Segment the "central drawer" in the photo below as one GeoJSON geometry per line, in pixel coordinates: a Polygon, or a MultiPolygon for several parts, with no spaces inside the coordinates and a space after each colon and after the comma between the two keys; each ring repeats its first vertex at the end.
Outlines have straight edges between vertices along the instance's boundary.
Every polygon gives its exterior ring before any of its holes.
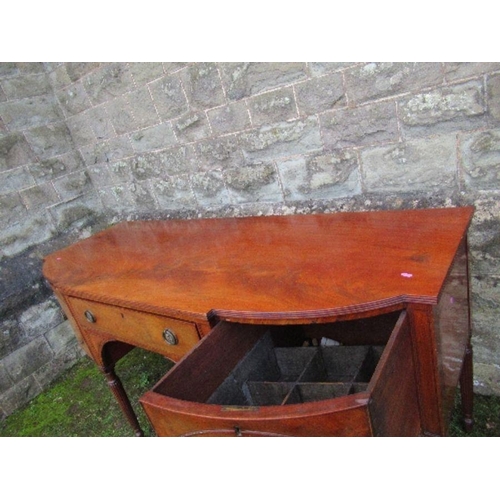
{"type": "Polygon", "coordinates": [[[85,331],[97,332],[106,336],[113,340],[117,340],[162,354],[176,362],[197,343],[200,338],[195,324],[163,316],[77,298],[69,297],[68,302],[71,310],[76,321],[85,334],[85,331]]]}
{"type": "Polygon", "coordinates": [[[397,312],[370,319],[289,328],[280,326],[251,325],[221,322],[152,389],[141,398],[141,402],[157,434],[161,436],[212,435],[364,436],[377,435],[417,435],[420,431],[416,389],[413,376],[409,326],[405,312],[397,312]],[[395,410],[400,405],[406,409],[406,415],[395,410]],[[390,408],[391,415],[384,414],[390,408]]]}

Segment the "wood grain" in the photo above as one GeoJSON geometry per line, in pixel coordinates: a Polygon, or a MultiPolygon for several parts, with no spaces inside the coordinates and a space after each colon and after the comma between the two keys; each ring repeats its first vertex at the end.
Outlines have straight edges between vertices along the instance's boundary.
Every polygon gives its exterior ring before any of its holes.
{"type": "Polygon", "coordinates": [[[298,322],[378,310],[408,302],[435,304],[447,272],[472,215],[472,208],[441,209],[219,219],[124,222],[45,258],[44,273],[51,284],[67,294],[100,302],[112,301],[118,305],[193,321],[206,321],[209,313],[218,318],[252,322],[298,322]]]}

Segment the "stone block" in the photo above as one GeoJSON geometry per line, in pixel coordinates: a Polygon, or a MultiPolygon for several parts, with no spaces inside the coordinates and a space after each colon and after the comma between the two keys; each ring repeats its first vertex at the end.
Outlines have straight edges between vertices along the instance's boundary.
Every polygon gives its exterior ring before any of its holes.
{"type": "Polygon", "coordinates": [[[477,360],[486,363],[497,364],[498,354],[500,347],[500,336],[498,330],[498,310],[500,306],[500,276],[473,276],[471,280],[472,320],[473,342],[474,354],[477,360]]]}
{"type": "Polygon", "coordinates": [[[458,80],[481,75],[500,70],[500,62],[444,62],[444,71],[446,80],[451,81],[458,80]]]}
{"type": "Polygon", "coordinates": [[[39,182],[49,181],[77,170],[81,170],[84,166],[83,160],[78,152],[72,152],[53,158],[52,158],[35,163],[29,167],[31,173],[35,179],[39,182]]]}
{"type": "Polygon", "coordinates": [[[298,117],[294,94],[292,87],[289,87],[269,92],[253,97],[248,100],[248,107],[250,111],[253,126],[260,126],[266,124],[290,120],[298,117]]]}
{"type": "Polygon", "coordinates": [[[399,114],[403,127],[404,133],[409,136],[427,136],[433,134],[478,128],[485,125],[485,117],[486,109],[482,81],[470,81],[459,85],[444,87],[409,97],[399,102],[399,114]]]}
{"type": "Polygon", "coordinates": [[[222,169],[241,166],[243,163],[243,156],[240,149],[237,136],[232,136],[222,137],[198,142],[194,147],[198,159],[199,169],[205,171],[215,169],[222,169]]]}
{"type": "Polygon", "coordinates": [[[60,327],[64,320],[63,313],[53,297],[41,303],[32,306],[22,312],[18,319],[21,331],[26,339],[34,339],[45,334],[50,346],[55,353],[59,349],[54,349],[48,338],[52,339],[52,333],[47,338],[47,333],[54,329],[62,331],[60,327]]]}
{"type": "Polygon", "coordinates": [[[45,338],[49,346],[54,353],[57,354],[64,350],[68,344],[75,342],[76,338],[69,320],[63,321],[61,316],[58,323],[52,322],[52,326],[48,328],[45,334],[45,338]]]}
{"type": "Polygon", "coordinates": [[[106,186],[110,186],[114,184],[115,180],[112,176],[109,168],[109,164],[105,163],[86,168],[92,183],[96,189],[99,189],[106,186]]]}
{"type": "Polygon", "coordinates": [[[128,103],[134,117],[134,121],[138,128],[142,128],[151,126],[160,122],[160,120],[148,89],[146,88],[141,88],[131,92],[126,95],[128,103]]]}
{"type": "Polygon", "coordinates": [[[39,158],[43,160],[69,152],[73,149],[73,144],[71,134],[65,122],[61,122],[31,129],[25,132],[27,140],[30,144],[32,149],[39,158]]]}
{"type": "Polygon", "coordinates": [[[157,110],[162,120],[169,120],[180,116],[188,111],[188,104],[187,99],[182,88],[181,81],[178,75],[173,75],[169,76],[166,76],[149,84],[149,87],[157,110]]]}
{"type": "Polygon", "coordinates": [[[87,145],[91,143],[96,142],[96,138],[88,121],[87,117],[83,113],[75,116],[69,117],[65,122],[70,134],[72,140],[75,147],[78,148],[87,145]]]}
{"type": "Polygon", "coordinates": [[[354,196],[361,193],[361,187],[358,160],[355,152],[345,151],[315,157],[297,158],[276,162],[280,173],[285,199],[295,201],[314,199],[327,199],[354,196]]]}
{"type": "Polygon", "coordinates": [[[496,364],[492,365],[490,364],[486,364],[476,361],[474,364],[474,393],[484,395],[500,395],[500,367],[496,364]]]}
{"type": "Polygon", "coordinates": [[[0,230],[2,230],[22,219],[27,214],[26,210],[18,193],[12,192],[4,195],[0,194],[0,230]]]}
{"type": "Polygon", "coordinates": [[[0,102],[3,102],[7,100],[7,98],[2,88],[0,86],[0,102]]]}
{"type": "Polygon", "coordinates": [[[318,120],[314,117],[310,117],[306,119],[263,126],[258,129],[242,133],[240,137],[241,145],[245,158],[251,162],[258,161],[263,161],[295,155],[321,151],[323,147],[321,140],[318,120]]]}
{"type": "Polygon", "coordinates": [[[84,170],[80,171],[74,172],[53,181],[55,189],[63,201],[69,200],[77,197],[92,189],[92,185],[88,173],[84,170]]]}
{"type": "Polygon", "coordinates": [[[476,276],[486,276],[491,275],[500,276],[500,202],[497,192],[492,192],[487,196],[476,194],[473,201],[475,208],[474,217],[468,235],[469,250],[471,258],[471,273],[476,276]]]}
{"type": "Polygon", "coordinates": [[[78,82],[62,89],[55,91],[56,96],[66,115],[71,116],[83,112],[92,106],[89,98],[81,82],[78,82]]]}
{"type": "Polygon", "coordinates": [[[164,62],[162,63],[165,73],[169,74],[174,73],[185,67],[191,63],[183,62],[164,62]]]}
{"type": "Polygon", "coordinates": [[[38,369],[33,375],[34,378],[42,388],[46,388],[62,374],[66,371],[85,355],[82,349],[80,348],[75,339],[73,339],[65,348],[59,352],[47,363],[38,369]]]}
{"type": "Polygon", "coordinates": [[[145,84],[153,81],[163,76],[163,68],[162,63],[158,62],[129,62],[129,67],[133,78],[136,84],[139,85],[145,84]]]}
{"type": "Polygon", "coordinates": [[[37,74],[31,75],[23,75],[13,78],[2,80],[2,87],[7,97],[12,100],[43,95],[50,93],[52,90],[49,80],[46,74],[37,74]]]}
{"type": "Polygon", "coordinates": [[[62,232],[71,229],[78,229],[95,224],[99,219],[103,211],[102,202],[95,192],[91,191],[74,199],[56,204],[49,209],[52,217],[55,222],[58,232],[62,232]]]}
{"type": "Polygon", "coordinates": [[[215,63],[202,62],[193,64],[179,72],[188,100],[193,107],[199,109],[205,109],[215,107],[225,103],[225,98],[219,73],[215,63]]]}
{"type": "Polygon", "coordinates": [[[259,202],[283,202],[283,195],[279,186],[278,175],[275,166],[271,163],[262,163],[264,164],[229,169],[225,170],[223,174],[226,185],[232,199],[236,203],[259,202]]]}
{"type": "Polygon", "coordinates": [[[197,111],[191,111],[173,121],[174,131],[179,142],[184,143],[188,143],[204,139],[211,135],[210,127],[207,119],[205,113],[197,111]]]}
{"type": "Polygon", "coordinates": [[[153,188],[155,196],[159,204],[162,209],[179,209],[192,208],[196,206],[196,200],[189,182],[189,177],[186,175],[169,177],[155,181],[153,188]]]}
{"type": "Polygon", "coordinates": [[[58,195],[51,182],[45,182],[20,191],[20,196],[28,210],[33,211],[31,210],[41,209],[52,205],[60,200],[58,195]]]}
{"type": "Polygon", "coordinates": [[[158,208],[158,204],[155,198],[149,181],[144,181],[140,182],[135,182],[130,185],[130,194],[134,204],[135,204],[136,210],[143,212],[146,211],[156,211],[158,208]]]}
{"type": "MultiPolygon", "coordinates": [[[[20,329],[19,324],[14,314],[6,318],[4,314],[0,322],[0,360],[4,358],[22,344],[22,333],[20,329]]],[[[6,290],[3,294],[7,295],[6,290]]],[[[2,299],[6,298],[4,295],[2,299]]]]}
{"type": "Polygon", "coordinates": [[[97,140],[110,139],[116,137],[116,133],[114,129],[110,118],[107,113],[105,105],[101,105],[90,109],[85,113],[86,116],[97,140]]]}
{"type": "Polygon", "coordinates": [[[28,344],[22,347],[4,358],[4,364],[5,368],[13,382],[16,383],[27,377],[50,360],[54,355],[43,336],[35,339],[28,344]]]}
{"type": "Polygon", "coordinates": [[[41,392],[42,390],[32,375],[15,384],[8,390],[0,396],[0,406],[7,416],[13,413],[24,406],[41,392]]]}
{"type": "Polygon", "coordinates": [[[219,135],[240,131],[251,127],[250,117],[246,105],[244,101],[238,101],[225,106],[220,107],[206,111],[214,134],[219,135]]]}
{"type": "Polygon", "coordinates": [[[132,146],[127,136],[122,136],[111,139],[86,146],[81,148],[80,151],[87,166],[90,166],[101,163],[109,162],[132,156],[134,153],[132,146]]]}
{"type": "Polygon", "coordinates": [[[98,193],[105,208],[113,211],[122,213],[124,212],[131,211],[134,207],[132,198],[129,187],[124,185],[114,185],[101,188],[98,189],[98,193]]]}
{"type": "Polygon", "coordinates": [[[3,255],[9,257],[13,256],[22,252],[29,248],[48,240],[52,237],[54,230],[52,223],[46,212],[37,212],[25,216],[21,219],[0,232],[0,248],[3,255]]]}
{"type": "Polygon", "coordinates": [[[0,77],[9,77],[14,76],[19,74],[19,69],[16,64],[15,62],[0,62],[0,77]]]}
{"type": "Polygon", "coordinates": [[[14,131],[37,127],[62,120],[64,117],[60,107],[53,96],[44,95],[25,99],[0,103],[0,115],[9,130],[14,131]]]}
{"type": "Polygon", "coordinates": [[[65,62],[64,65],[67,73],[71,81],[74,82],[81,79],[81,78],[94,70],[102,64],[98,62],[65,62]]]}
{"type": "Polygon", "coordinates": [[[163,178],[167,175],[179,175],[186,174],[192,170],[194,161],[192,148],[188,147],[179,147],[167,150],[140,155],[133,159],[131,168],[134,179],[140,181],[155,178],[163,178]]]}
{"type": "Polygon", "coordinates": [[[0,323],[1,335],[6,335],[13,351],[19,344],[18,340],[23,334],[19,325],[19,314],[30,306],[44,301],[51,296],[51,291],[42,274],[42,256],[58,248],[54,238],[43,243],[32,251],[22,252],[9,258],[0,259],[0,272],[2,284],[0,288],[0,323]]]}
{"type": "Polygon", "coordinates": [[[14,169],[3,172],[0,172],[0,194],[5,194],[11,192],[15,192],[26,188],[34,184],[34,181],[27,167],[20,167],[14,169]]]}
{"type": "Polygon", "coordinates": [[[0,170],[7,170],[24,165],[34,162],[35,156],[30,146],[22,133],[14,133],[0,137],[0,170]]]}
{"type": "Polygon", "coordinates": [[[357,108],[340,109],[325,113],[320,116],[320,120],[324,144],[326,149],[331,150],[347,147],[357,147],[367,145],[373,145],[390,142],[398,142],[399,134],[395,102],[380,102],[357,108]]]}
{"type": "Polygon", "coordinates": [[[13,383],[13,382],[8,373],[6,369],[2,360],[0,360],[0,394],[4,393],[12,387],[13,383]]]}
{"type": "Polygon", "coordinates": [[[133,159],[131,165],[131,172],[135,180],[142,181],[154,178],[163,177],[165,165],[163,161],[163,153],[150,153],[148,154],[140,155],[134,158],[133,159]]]}
{"type": "Polygon", "coordinates": [[[500,190],[500,128],[467,135],[461,141],[461,149],[465,186],[471,190],[500,190]]]}
{"type": "Polygon", "coordinates": [[[229,100],[237,100],[269,90],[275,89],[282,86],[307,79],[307,69],[305,63],[295,62],[257,62],[245,63],[229,62],[220,64],[222,82],[229,100]]]}
{"type": "Polygon", "coordinates": [[[115,99],[108,101],[106,107],[107,114],[115,131],[119,135],[136,130],[138,127],[135,121],[131,107],[128,105],[127,96],[120,96],[115,99]]]}
{"type": "Polygon", "coordinates": [[[318,78],[314,78],[299,84],[295,85],[295,89],[299,110],[302,115],[311,115],[336,108],[346,106],[346,101],[342,75],[339,73],[334,73],[318,78]]]}
{"type": "Polygon", "coordinates": [[[456,140],[454,135],[448,136],[438,136],[407,142],[399,145],[374,147],[361,150],[362,176],[366,192],[406,192],[417,191],[429,193],[436,190],[443,189],[450,193],[458,190],[458,183],[456,173],[456,140]]]}
{"type": "Polygon", "coordinates": [[[133,167],[135,160],[133,157],[128,159],[120,160],[116,161],[109,164],[109,170],[111,174],[114,179],[114,184],[121,185],[134,182],[133,167]]]}
{"type": "Polygon", "coordinates": [[[347,68],[357,64],[352,62],[312,62],[308,64],[309,68],[312,76],[321,76],[347,68]]]}
{"type": "Polygon", "coordinates": [[[204,206],[211,205],[223,205],[229,203],[229,196],[226,187],[225,187],[222,173],[219,171],[210,170],[212,171],[196,173],[192,175],[192,185],[195,196],[199,204],[204,206]]]}
{"type": "Polygon", "coordinates": [[[145,153],[149,151],[163,149],[174,146],[177,142],[171,123],[166,122],[151,127],[142,129],[136,132],[132,133],[130,137],[133,149],[138,153],[145,153]]]}
{"type": "Polygon", "coordinates": [[[497,123],[500,122],[500,74],[496,74],[498,75],[488,76],[487,81],[487,101],[488,105],[489,115],[493,122],[497,123]]]}
{"type": "Polygon", "coordinates": [[[346,92],[349,99],[352,103],[362,103],[367,101],[414,91],[440,84],[443,80],[443,75],[441,63],[425,63],[421,62],[413,63],[396,62],[396,63],[385,62],[381,63],[371,63],[350,69],[345,71],[346,85],[346,92]]]}
{"type": "Polygon", "coordinates": [[[45,73],[46,71],[45,63],[41,62],[17,62],[16,64],[22,74],[24,74],[45,73]]]}
{"type": "Polygon", "coordinates": [[[59,89],[66,86],[71,85],[72,81],[68,74],[66,70],[66,65],[63,64],[51,69],[48,76],[51,83],[54,89],[59,89]]]}
{"type": "Polygon", "coordinates": [[[85,76],[83,80],[83,85],[93,104],[101,104],[126,93],[134,88],[131,72],[125,63],[116,62],[104,64],[85,76]]]}
{"type": "Polygon", "coordinates": [[[180,147],[174,148],[164,151],[159,154],[163,170],[163,171],[169,175],[179,175],[198,170],[198,160],[192,146],[182,146],[180,147]]]}

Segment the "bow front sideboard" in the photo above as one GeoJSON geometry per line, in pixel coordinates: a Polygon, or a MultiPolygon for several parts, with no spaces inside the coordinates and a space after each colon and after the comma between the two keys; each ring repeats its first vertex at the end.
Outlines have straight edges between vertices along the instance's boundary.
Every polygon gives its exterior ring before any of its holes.
{"type": "Polygon", "coordinates": [[[43,271],[85,350],[101,369],[136,435],[143,435],[125,390],[114,370],[114,363],[136,346],[162,354],[176,364],[155,386],[141,397],[141,403],[158,436],[200,435],[215,436],[289,435],[296,436],[446,436],[456,391],[460,385],[465,426],[472,427],[472,352],[470,344],[470,322],[467,232],[473,213],[473,207],[303,215],[123,222],[45,257],[43,271]]]}

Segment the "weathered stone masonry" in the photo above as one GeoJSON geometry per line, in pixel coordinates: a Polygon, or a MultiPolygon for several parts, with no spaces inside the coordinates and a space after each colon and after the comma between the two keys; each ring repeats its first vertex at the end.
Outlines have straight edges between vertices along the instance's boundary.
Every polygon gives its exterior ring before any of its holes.
{"type": "Polygon", "coordinates": [[[500,394],[500,336],[498,332],[500,260],[500,63],[0,63],[0,419],[29,401],[82,355],[54,298],[40,274],[43,255],[123,219],[260,215],[475,204],[477,212],[470,232],[476,391],[487,394],[500,394]]]}

